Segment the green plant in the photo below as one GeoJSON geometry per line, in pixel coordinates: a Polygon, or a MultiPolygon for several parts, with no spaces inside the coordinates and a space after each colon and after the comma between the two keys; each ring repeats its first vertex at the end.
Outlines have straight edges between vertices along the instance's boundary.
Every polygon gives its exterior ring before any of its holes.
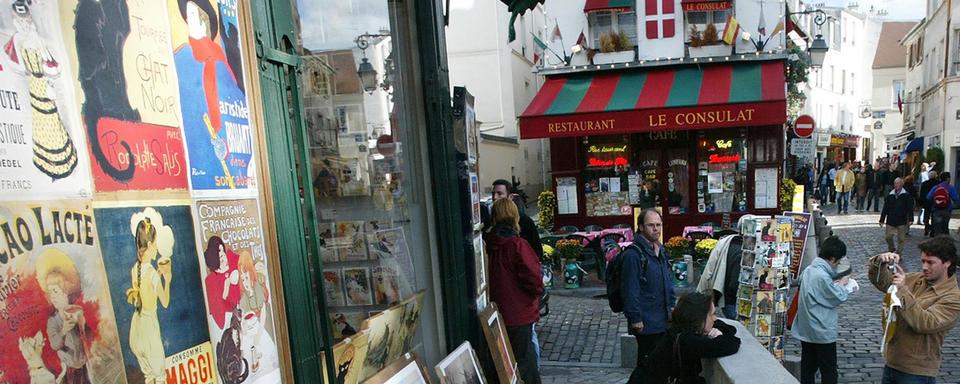
{"type": "Polygon", "coordinates": [[[579,240],[569,239],[565,239],[556,241],[555,252],[559,252],[560,257],[567,263],[574,262],[578,260],[582,250],[583,246],[579,240]]]}
{"type": "Polygon", "coordinates": [[[537,204],[538,208],[538,227],[548,231],[552,230],[554,226],[554,221],[557,204],[557,200],[555,194],[551,191],[544,191],[539,195],[537,204]]]}
{"type": "Polygon", "coordinates": [[[696,257],[699,260],[707,259],[712,251],[714,249],[718,242],[716,239],[712,239],[708,238],[700,241],[694,246],[696,257]]]}
{"type": "Polygon", "coordinates": [[[944,152],[941,148],[937,147],[932,147],[927,150],[924,156],[924,161],[929,163],[934,162],[936,163],[933,168],[935,170],[939,173],[943,172],[944,162],[944,152]]]}
{"type": "Polygon", "coordinates": [[[797,185],[791,178],[786,178],[781,181],[780,194],[780,206],[781,210],[788,211],[792,210],[793,205],[793,201],[795,190],[797,185]]]}
{"type": "Polygon", "coordinates": [[[789,41],[787,50],[788,58],[785,68],[785,78],[787,85],[787,113],[789,120],[793,120],[798,116],[804,105],[807,96],[800,90],[799,84],[807,82],[809,71],[809,62],[805,59],[806,53],[797,46],[789,41]]]}
{"type": "Polygon", "coordinates": [[[681,259],[683,255],[689,252],[690,248],[690,242],[685,238],[681,236],[675,236],[670,238],[664,246],[672,259],[681,259]]]}

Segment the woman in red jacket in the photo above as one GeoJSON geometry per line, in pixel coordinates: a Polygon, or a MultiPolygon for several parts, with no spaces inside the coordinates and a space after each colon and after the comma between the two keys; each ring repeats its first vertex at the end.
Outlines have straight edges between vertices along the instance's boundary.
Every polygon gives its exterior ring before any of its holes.
{"type": "Polygon", "coordinates": [[[533,325],[539,320],[538,300],[543,291],[540,262],[532,248],[519,234],[519,211],[514,202],[509,199],[499,199],[492,206],[492,227],[484,236],[489,262],[490,292],[492,301],[496,303],[504,320],[518,367],[520,379],[527,384],[537,384],[541,382],[538,370],[532,336],[533,325]]]}

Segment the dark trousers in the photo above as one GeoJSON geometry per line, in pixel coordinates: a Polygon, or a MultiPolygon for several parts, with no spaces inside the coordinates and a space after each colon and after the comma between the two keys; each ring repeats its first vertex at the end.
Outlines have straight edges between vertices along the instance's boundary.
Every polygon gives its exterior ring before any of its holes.
{"type": "Polygon", "coordinates": [[[540,384],[541,380],[537,363],[537,358],[533,343],[533,325],[513,327],[507,327],[507,332],[512,346],[512,350],[517,363],[518,376],[524,383],[531,384],[540,384]]]}
{"type": "Polygon", "coordinates": [[[881,384],[936,384],[936,377],[916,375],[905,373],[889,367],[890,366],[885,366],[883,372],[881,380],[881,384]]]}
{"type": "Polygon", "coordinates": [[[644,383],[646,379],[647,375],[645,371],[644,362],[645,358],[652,352],[664,335],[663,333],[645,335],[641,334],[634,334],[638,344],[637,363],[636,367],[633,371],[628,382],[630,384],[644,383]]]}
{"type": "Polygon", "coordinates": [[[868,189],[866,210],[870,210],[871,202],[875,213],[880,211],[880,205],[881,197],[880,190],[876,188],[872,189],[868,189]]]}
{"type": "Polygon", "coordinates": [[[926,202],[923,205],[922,222],[924,226],[925,235],[931,231],[931,225],[932,207],[930,203],[926,202]]]}
{"type": "Polygon", "coordinates": [[[856,195],[856,205],[855,209],[859,211],[860,211],[864,210],[864,206],[866,195],[858,195],[860,194],[856,195]]]}
{"type": "Polygon", "coordinates": [[[838,371],[836,352],[836,343],[821,344],[801,342],[801,384],[814,384],[816,373],[819,369],[821,376],[821,382],[824,384],[836,384],[838,381],[838,371]]]}
{"type": "Polygon", "coordinates": [[[948,227],[951,216],[951,211],[948,209],[939,209],[933,208],[931,215],[931,235],[935,236],[943,234],[949,234],[949,231],[948,227]]]}

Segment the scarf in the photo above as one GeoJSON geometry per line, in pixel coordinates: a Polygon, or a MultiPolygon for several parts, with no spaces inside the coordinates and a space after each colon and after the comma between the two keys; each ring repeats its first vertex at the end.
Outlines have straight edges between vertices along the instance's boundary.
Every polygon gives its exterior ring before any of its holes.
{"type": "Polygon", "coordinates": [[[215,132],[218,133],[221,127],[221,116],[219,106],[219,100],[216,76],[217,61],[226,63],[226,59],[222,49],[213,40],[208,38],[198,39],[190,38],[189,43],[191,47],[193,56],[196,61],[203,64],[203,70],[202,74],[204,95],[206,100],[208,115],[215,132]]]}

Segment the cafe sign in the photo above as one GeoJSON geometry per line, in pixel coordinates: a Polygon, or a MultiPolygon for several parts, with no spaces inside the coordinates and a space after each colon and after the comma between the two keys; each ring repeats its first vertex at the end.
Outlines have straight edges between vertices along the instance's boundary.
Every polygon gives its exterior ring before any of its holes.
{"type": "Polygon", "coordinates": [[[683,11],[688,12],[695,12],[718,11],[726,10],[732,8],[732,1],[706,1],[702,0],[700,1],[683,1],[682,4],[683,11]]]}

